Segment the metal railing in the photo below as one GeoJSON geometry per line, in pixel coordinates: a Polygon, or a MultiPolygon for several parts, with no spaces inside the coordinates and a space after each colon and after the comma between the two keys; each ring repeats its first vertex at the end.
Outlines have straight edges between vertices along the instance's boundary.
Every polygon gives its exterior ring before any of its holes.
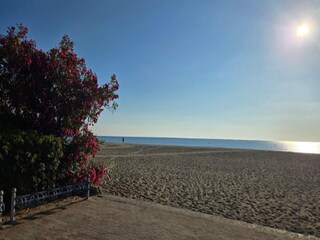
{"type": "Polygon", "coordinates": [[[3,229],[2,218],[2,213],[4,212],[5,208],[5,206],[3,198],[4,193],[1,189],[0,192],[0,229],[3,229]]]}
{"type": "MultiPolygon", "coordinates": [[[[45,191],[38,192],[30,194],[22,195],[18,196],[16,187],[12,190],[11,195],[10,219],[11,224],[17,223],[15,216],[17,208],[23,208],[34,205],[39,204],[50,201],[60,198],[69,196],[73,194],[79,194],[85,192],[86,199],[88,199],[90,195],[91,182],[89,177],[88,181],[74,184],[57,188],[52,189],[45,191]]],[[[0,190],[0,229],[4,228],[3,227],[2,220],[2,214],[5,210],[5,206],[3,200],[4,192],[0,190]]]]}

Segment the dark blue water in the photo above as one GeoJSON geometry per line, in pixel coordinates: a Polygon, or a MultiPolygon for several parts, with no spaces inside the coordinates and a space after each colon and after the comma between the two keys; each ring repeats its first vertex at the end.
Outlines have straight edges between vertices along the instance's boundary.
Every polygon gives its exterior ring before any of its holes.
{"type": "MultiPolygon", "coordinates": [[[[186,146],[201,147],[224,148],[249,149],[258,150],[265,150],[276,151],[289,152],[312,153],[316,153],[320,154],[320,142],[304,142],[282,141],[262,141],[250,140],[208,139],[177,138],[167,138],[145,137],[124,137],[125,143],[138,144],[162,145],[173,146],[186,146]]],[[[106,142],[115,143],[122,143],[122,137],[116,137],[98,136],[98,139],[106,142]]]]}

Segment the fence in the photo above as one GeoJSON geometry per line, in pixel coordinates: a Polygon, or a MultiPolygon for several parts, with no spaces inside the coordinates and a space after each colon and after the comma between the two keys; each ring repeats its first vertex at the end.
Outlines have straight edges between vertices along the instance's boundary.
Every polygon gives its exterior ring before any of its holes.
{"type": "Polygon", "coordinates": [[[0,191],[0,229],[3,229],[2,218],[2,213],[4,212],[5,208],[4,202],[3,201],[3,197],[4,193],[1,189],[0,191]]]}
{"type": "MultiPolygon", "coordinates": [[[[16,208],[23,208],[29,206],[34,205],[45,202],[54,200],[63,197],[69,196],[73,194],[79,194],[82,192],[86,192],[86,199],[88,199],[90,195],[90,191],[91,183],[89,177],[88,181],[74,184],[44,191],[35,193],[17,196],[17,190],[15,187],[12,191],[11,196],[10,219],[10,223],[13,224],[16,222],[15,216],[16,208]]],[[[3,227],[2,220],[2,214],[5,209],[5,206],[3,200],[3,195],[4,195],[3,191],[0,191],[0,229],[4,228],[3,227]]]]}

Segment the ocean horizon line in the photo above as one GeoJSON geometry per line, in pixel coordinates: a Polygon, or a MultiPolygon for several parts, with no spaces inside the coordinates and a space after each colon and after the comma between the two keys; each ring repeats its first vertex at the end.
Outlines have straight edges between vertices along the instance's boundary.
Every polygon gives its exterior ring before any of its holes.
{"type": "Polygon", "coordinates": [[[249,141],[268,142],[287,142],[306,143],[320,143],[320,139],[319,141],[315,141],[297,140],[279,140],[259,139],[253,139],[233,138],[217,138],[197,137],[179,137],[165,136],[166,137],[159,136],[161,137],[155,136],[151,136],[153,137],[147,136],[130,136],[120,135],[114,136],[116,135],[111,136],[107,135],[95,135],[98,137],[105,137],[120,138],[124,137],[125,138],[150,138],[157,139],[161,138],[166,139],[185,139],[204,140],[222,140],[241,141],[249,141]]]}
{"type": "Polygon", "coordinates": [[[241,149],[254,150],[276,151],[285,152],[290,152],[305,153],[320,154],[320,142],[309,142],[287,141],[278,141],[256,140],[247,140],[225,139],[214,139],[192,138],[176,138],[154,137],[148,137],[110,136],[97,136],[99,140],[112,143],[123,143],[123,142],[131,144],[146,144],[151,145],[174,146],[198,147],[221,148],[241,149]]]}

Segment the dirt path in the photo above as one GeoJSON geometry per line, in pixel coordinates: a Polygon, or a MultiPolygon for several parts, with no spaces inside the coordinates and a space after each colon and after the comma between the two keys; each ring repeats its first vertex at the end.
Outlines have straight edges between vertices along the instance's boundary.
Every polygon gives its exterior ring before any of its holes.
{"type": "Polygon", "coordinates": [[[0,240],[19,239],[220,239],[224,240],[233,239],[245,240],[254,239],[260,240],[301,239],[318,239],[314,237],[309,238],[301,235],[254,225],[248,224],[213,216],[181,209],[174,208],[146,202],[112,196],[104,194],[100,197],[92,197],[87,201],[81,201],[65,206],[61,206],[48,212],[38,214],[20,219],[17,225],[14,226],[6,225],[4,230],[0,230],[0,240]]]}

